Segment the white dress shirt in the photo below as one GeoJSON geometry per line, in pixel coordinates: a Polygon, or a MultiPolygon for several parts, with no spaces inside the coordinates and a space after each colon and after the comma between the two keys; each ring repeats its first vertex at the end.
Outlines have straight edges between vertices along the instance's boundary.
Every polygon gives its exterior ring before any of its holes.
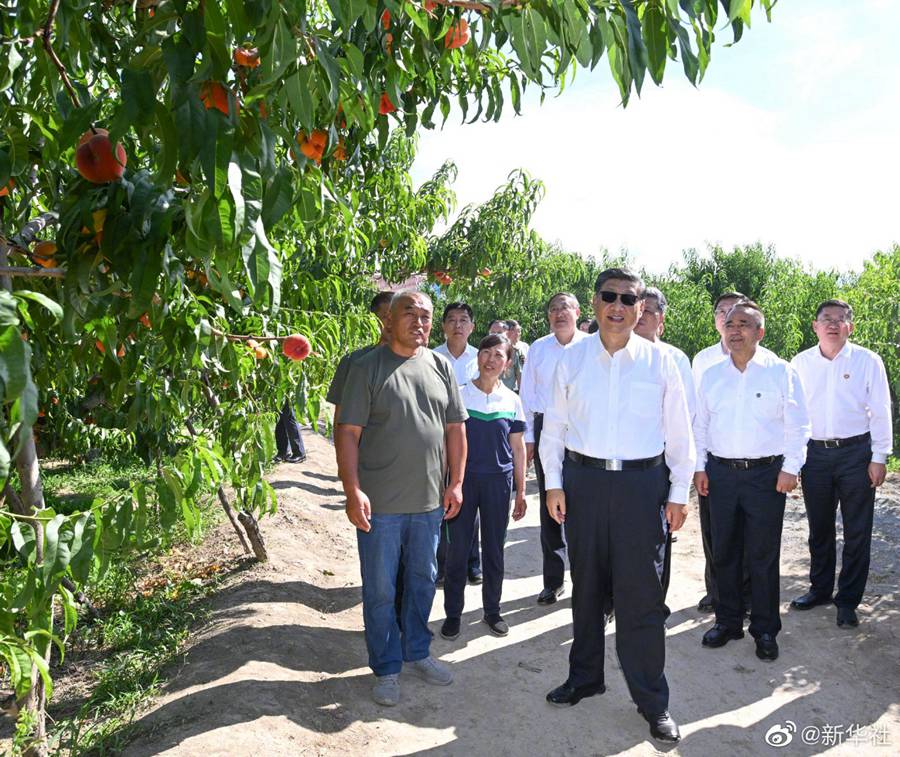
{"type": "Polygon", "coordinates": [[[520,396],[526,416],[526,424],[525,439],[526,443],[534,443],[534,413],[545,413],[551,399],[552,380],[557,363],[564,351],[588,336],[585,332],[576,329],[572,339],[567,345],[562,345],[553,333],[544,336],[533,342],[528,349],[527,357],[520,384],[520,396]]]}
{"type": "Polygon", "coordinates": [[[694,423],[694,433],[697,449],[697,471],[704,471],[708,452],[723,458],[752,459],[780,455],[784,456],[782,471],[797,475],[805,461],[806,445],[810,435],[810,425],[802,386],[795,370],[786,362],[769,351],[763,352],[758,348],[743,372],[738,370],[731,359],[716,364],[704,371],[697,393],[697,411],[694,423]]]}
{"type": "Polygon", "coordinates": [[[690,416],[692,421],[696,411],[696,394],[691,363],[689,359],[685,353],[673,345],[658,340],[653,343],[660,349],[668,352],[672,357],[677,367],[683,382],[686,394],[690,416]]]}
{"type": "Polygon", "coordinates": [[[676,365],[670,354],[635,334],[631,335],[626,346],[610,355],[603,345],[598,333],[579,341],[560,356],[554,378],[552,400],[546,411],[539,449],[547,489],[562,488],[562,465],[566,448],[594,458],[629,460],[651,458],[663,452],[670,471],[669,501],[686,505],[694,468],[695,451],[685,389],[676,365]]]}
{"type": "MultiPolygon", "coordinates": [[[[699,388],[701,379],[704,372],[710,367],[724,361],[729,358],[730,353],[724,347],[723,343],[720,341],[715,344],[703,349],[694,356],[692,367],[693,381],[695,389],[699,388]]],[[[774,353],[761,345],[757,345],[757,353],[761,353],[765,355],[776,356],[774,353]]]]}
{"type": "Polygon", "coordinates": [[[852,437],[871,432],[872,462],[885,463],[892,450],[892,426],[890,393],[884,363],[878,354],[848,341],[832,361],[824,357],[817,345],[796,355],[791,362],[801,379],[812,427],[812,438],[820,440],[852,437]]]}
{"type": "Polygon", "coordinates": [[[465,349],[461,355],[457,358],[452,355],[446,341],[444,343],[434,348],[434,352],[448,359],[453,369],[458,385],[462,386],[468,383],[479,375],[477,361],[478,349],[467,343],[465,349]]]}

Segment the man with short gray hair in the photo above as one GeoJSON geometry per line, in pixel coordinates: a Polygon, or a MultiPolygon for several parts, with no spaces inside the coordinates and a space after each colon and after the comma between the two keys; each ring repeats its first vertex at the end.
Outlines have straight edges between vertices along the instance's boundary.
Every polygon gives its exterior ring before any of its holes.
{"type": "Polygon", "coordinates": [[[391,707],[400,701],[399,675],[401,667],[435,685],[449,685],[453,679],[451,671],[430,655],[431,634],[427,625],[435,593],[436,552],[442,519],[454,517],[460,508],[466,456],[465,410],[453,370],[448,361],[426,348],[432,324],[432,303],[424,293],[405,291],[393,296],[390,313],[390,340],[351,362],[341,400],[340,416],[334,434],[339,474],[347,497],[346,514],[357,529],[365,631],[370,666],[377,678],[371,695],[378,704],[391,707]],[[395,608],[396,584],[402,558],[404,573],[400,623],[395,608]],[[446,451],[449,484],[445,486],[443,464],[446,451]]]}
{"type": "Polygon", "coordinates": [[[718,587],[714,625],[702,636],[703,647],[717,648],[744,636],[742,588],[745,558],[749,563],[751,600],[749,632],[755,638],[757,658],[768,662],[780,655],[776,637],[781,628],[779,613],[779,560],[786,494],[794,489],[806,456],[809,422],[802,387],[795,370],[783,360],[757,348],[765,333],[763,313],[753,301],[745,300],[734,304],[723,319],[729,358],[705,370],[697,390],[697,408],[694,425],[698,459],[694,481],[698,494],[709,497],[713,555],[718,587]]]}

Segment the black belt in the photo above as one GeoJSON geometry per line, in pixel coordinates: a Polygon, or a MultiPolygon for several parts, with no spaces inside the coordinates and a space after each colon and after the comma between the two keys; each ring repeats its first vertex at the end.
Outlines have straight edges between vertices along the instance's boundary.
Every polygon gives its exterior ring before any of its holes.
{"type": "Polygon", "coordinates": [[[826,439],[824,440],[810,439],[809,444],[816,447],[829,449],[846,447],[855,445],[870,441],[871,437],[870,432],[851,437],[840,439],[826,439]]]}
{"type": "Polygon", "coordinates": [[[708,452],[708,457],[730,468],[740,470],[748,470],[755,467],[769,465],[777,461],[783,461],[783,455],[777,455],[759,458],[744,458],[740,459],[720,457],[708,452]]]}
{"type": "Polygon", "coordinates": [[[634,470],[642,470],[656,467],[664,462],[664,452],[658,455],[650,458],[631,460],[606,459],[590,457],[571,450],[566,450],[566,456],[568,459],[585,466],[601,468],[607,470],[613,471],[634,470]]]}

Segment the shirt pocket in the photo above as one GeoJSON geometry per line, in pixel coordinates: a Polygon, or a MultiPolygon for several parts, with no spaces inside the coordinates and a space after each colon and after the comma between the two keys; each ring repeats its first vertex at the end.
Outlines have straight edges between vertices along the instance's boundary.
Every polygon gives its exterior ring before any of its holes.
{"type": "Polygon", "coordinates": [[[753,393],[751,397],[753,410],[756,417],[767,420],[773,420],[779,418],[782,414],[782,399],[779,392],[768,390],[761,390],[753,393]]]}
{"type": "Polygon", "coordinates": [[[642,418],[660,417],[662,410],[662,394],[663,388],[660,384],[641,381],[636,381],[631,384],[630,393],[630,410],[642,418]]]}

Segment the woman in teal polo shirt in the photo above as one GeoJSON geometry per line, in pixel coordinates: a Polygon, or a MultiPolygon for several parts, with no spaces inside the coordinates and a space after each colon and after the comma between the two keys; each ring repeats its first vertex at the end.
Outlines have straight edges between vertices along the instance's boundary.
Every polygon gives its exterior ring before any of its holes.
{"type": "Polygon", "coordinates": [[[506,636],[509,627],[499,613],[504,569],[504,545],[509,517],[509,505],[514,479],[516,495],[512,518],[519,521],[525,514],[525,479],[526,453],[524,441],[525,417],[519,396],[502,383],[501,376],[513,357],[513,346],[504,334],[490,334],[480,342],[477,358],[479,376],[460,389],[469,417],[466,423],[468,453],[463,489],[463,503],[459,514],[445,525],[448,530],[448,548],[445,567],[444,600],[446,619],[441,630],[442,638],[453,640],[459,636],[467,574],[468,551],[472,540],[476,514],[480,514],[483,576],[482,591],[484,621],[495,636],[506,636]]]}

